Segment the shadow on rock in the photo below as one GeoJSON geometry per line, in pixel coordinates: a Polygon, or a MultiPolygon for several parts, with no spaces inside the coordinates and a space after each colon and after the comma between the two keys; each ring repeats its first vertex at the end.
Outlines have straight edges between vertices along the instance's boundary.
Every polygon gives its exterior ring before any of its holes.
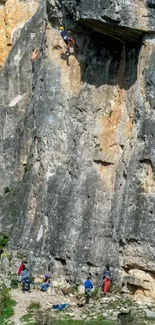
{"type": "Polygon", "coordinates": [[[60,58],[65,61],[66,61],[68,66],[70,66],[69,58],[73,55],[75,54],[73,53],[71,53],[67,51],[64,53],[65,52],[61,53],[60,58]]]}

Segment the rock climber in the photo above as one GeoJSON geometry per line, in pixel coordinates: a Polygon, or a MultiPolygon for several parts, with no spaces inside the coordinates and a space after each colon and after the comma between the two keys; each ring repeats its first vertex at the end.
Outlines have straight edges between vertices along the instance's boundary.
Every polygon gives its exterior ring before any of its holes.
{"type": "Polygon", "coordinates": [[[91,295],[91,289],[93,289],[93,285],[91,281],[91,277],[89,276],[88,276],[86,281],[84,282],[85,294],[85,304],[89,304],[89,302],[91,295]]]}
{"type": "Polygon", "coordinates": [[[66,44],[68,53],[70,49],[70,43],[74,46],[75,46],[75,42],[73,38],[70,36],[69,35],[69,31],[65,31],[63,26],[60,26],[60,30],[61,32],[60,34],[66,44]]]}
{"type": "Polygon", "coordinates": [[[25,265],[23,265],[23,268],[20,274],[21,278],[22,288],[22,292],[24,293],[26,289],[26,285],[29,293],[30,291],[30,284],[31,282],[30,277],[30,273],[28,269],[27,269],[25,265]]]}
{"type": "Polygon", "coordinates": [[[103,291],[105,295],[109,290],[111,282],[112,275],[111,274],[110,265],[108,264],[107,263],[106,268],[103,273],[103,291]]]}
{"type": "Polygon", "coordinates": [[[32,73],[34,73],[35,69],[35,62],[37,58],[38,54],[38,49],[35,49],[35,47],[32,51],[31,63],[32,65],[32,73]]]}

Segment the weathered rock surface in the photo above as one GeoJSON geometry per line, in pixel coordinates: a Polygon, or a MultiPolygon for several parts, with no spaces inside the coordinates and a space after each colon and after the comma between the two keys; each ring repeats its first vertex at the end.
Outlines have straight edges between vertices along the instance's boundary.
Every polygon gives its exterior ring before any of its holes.
{"type": "Polygon", "coordinates": [[[20,32],[25,23],[35,12],[37,8],[38,4],[38,0],[29,0],[25,1],[15,0],[0,0],[0,68],[1,68],[12,46],[20,35],[20,32]]]}
{"type": "MultiPolygon", "coordinates": [[[[154,204],[155,184],[154,172],[155,164],[154,93],[155,76],[154,71],[155,37],[154,31],[155,21],[154,15],[155,7],[153,1],[96,1],[69,1],[41,1],[36,13],[23,27],[0,73],[0,109],[1,138],[0,143],[0,167],[1,192],[0,205],[0,231],[8,233],[10,239],[9,248],[23,252],[29,256],[29,261],[35,273],[42,272],[46,269],[52,270],[61,277],[71,278],[78,282],[85,277],[89,270],[94,275],[100,272],[108,261],[117,273],[121,269],[120,275],[128,289],[136,294],[141,287],[145,296],[154,298],[155,274],[154,250],[155,242],[154,230],[155,224],[154,204]],[[65,45],[59,34],[57,27],[63,23],[70,28],[78,46],[68,58],[65,52],[65,45]],[[33,47],[40,48],[33,76],[31,69],[31,55],[33,47]]],[[[25,6],[30,2],[26,1],[25,6]]]]}
{"type": "Polygon", "coordinates": [[[89,26],[98,32],[103,33],[114,36],[119,39],[119,38],[128,41],[137,41],[138,37],[144,33],[149,32],[155,31],[154,18],[155,5],[154,0],[141,0],[143,1],[137,0],[111,0],[113,1],[105,0],[98,0],[94,1],[86,0],[72,0],[70,1],[66,0],[62,1],[58,0],[48,0],[48,2],[51,6],[51,16],[53,16],[53,12],[54,2],[57,6],[58,10],[58,15],[64,22],[64,10],[65,12],[65,20],[72,20],[72,18],[78,21],[85,26],[89,26]]]}

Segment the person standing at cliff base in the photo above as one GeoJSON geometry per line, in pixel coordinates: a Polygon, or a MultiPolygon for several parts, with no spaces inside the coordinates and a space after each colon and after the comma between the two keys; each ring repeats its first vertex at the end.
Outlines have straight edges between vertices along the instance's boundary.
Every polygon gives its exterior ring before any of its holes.
{"type": "Polygon", "coordinates": [[[60,34],[64,41],[67,47],[67,50],[69,53],[70,49],[70,43],[74,46],[75,46],[75,42],[73,38],[70,36],[69,35],[69,31],[65,31],[63,26],[60,26],[60,30],[61,32],[60,34]]]}
{"type": "Polygon", "coordinates": [[[24,266],[26,265],[24,264],[27,264],[26,260],[23,260],[20,265],[17,272],[20,277],[21,271],[22,271],[24,266]]]}
{"type": "Polygon", "coordinates": [[[110,265],[108,264],[107,263],[106,268],[103,273],[103,291],[105,295],[108,291],[109,291],[111,283],[111,276],[112,278],[111,274],[110,265]]]}
{"type": "Polygon", "coordinates": [[[22,270],[20,274],[21,276],[22,288],[23,294],[26,290],[26,285],[29,293],[30,291],[30,285],[31,281],[30,278],[30,274],[29,270],[24,266],[26,265],[24,265],[22,270]]]}
{"type": "Polygon", "coordinates": [[[84,282],[85,294],[85,304],[89,304],[89,302],[91,295],[91,289],[93,289],[93,285],[91,281],[90,282],[91,277],[89,276],[88,276],[86,281],[84,282]]]}

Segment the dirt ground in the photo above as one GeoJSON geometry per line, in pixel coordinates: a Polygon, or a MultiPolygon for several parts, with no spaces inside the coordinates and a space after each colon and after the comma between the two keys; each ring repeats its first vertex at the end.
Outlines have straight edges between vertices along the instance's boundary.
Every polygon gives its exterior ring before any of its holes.
{"type": "Polygon", "coordinates": [[[24,293],[19,289],[12,289],[11,292],[11,296],[17,303],[15,307],[14,308],[14,315],[12,319],[12,320],[15,324],[16,325],[21,325],[22,323],[20,320],[22,316],[26,314],[27,312],[27,307],[29,306],[31,302],[40,303],[42,309],[52,308],[53,303],[54,304],[58,304],[69,303],[70,306],[76,308],[78,314],[80,311],[76,306],[79,301],[78,301],[74,295],[72,295],[65,297],[61,291],[59,290],[54,290],[45,292],[41,292],[41,291],[37,289],[33,289],[30,293],[26,292],[24,293]]]}

